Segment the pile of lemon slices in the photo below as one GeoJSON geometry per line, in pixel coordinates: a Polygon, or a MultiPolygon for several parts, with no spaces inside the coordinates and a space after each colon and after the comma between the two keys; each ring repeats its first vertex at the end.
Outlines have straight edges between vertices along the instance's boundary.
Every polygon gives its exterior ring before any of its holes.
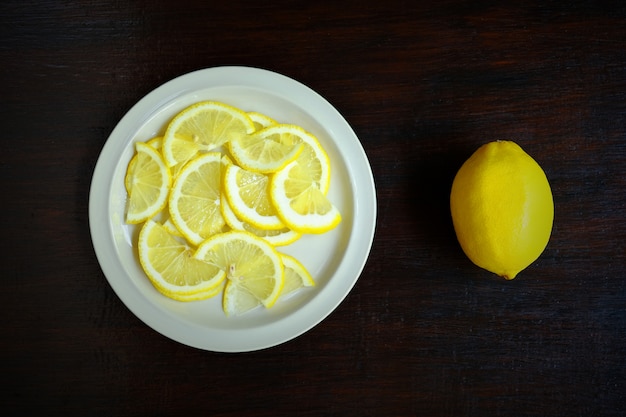
{"type": "Polygon", "coordinates": [[[280,123],[260,113],[250,112],[216,101],[203,101],[190,106],[176,115],[167,126],[163,136],[135,144],[136,152],[128,165],[125,181],[128,198],[126,221],[130,224],[142,224],[138,240],[138,249],[141,266],[156,289],[166,296],[179,301],[203,300],[221,294],[223,310],[228,315],[239,315],[261,305],[269,308],[281,297],[300,288],[314,286],[314,280],[304,266],[296,259],[278,251],[277,247],[288,245],[307,233],[323,233],[334,228],[341,220],[340,212],[327,197],[330,181],[330,165],[328,155],[314,136],[297,125],[280,123]]]}

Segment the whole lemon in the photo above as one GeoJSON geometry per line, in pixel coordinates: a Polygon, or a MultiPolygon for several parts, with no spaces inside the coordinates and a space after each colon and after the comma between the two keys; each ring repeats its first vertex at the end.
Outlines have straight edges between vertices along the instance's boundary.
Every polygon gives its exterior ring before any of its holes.
{"type": "Polygon", "coordinates": [[[511,141],[494,141],[481,146],[460,168],[453,181],[450,199],[451,214],[457,238],[463,250],[470,260],[478,266],[510,280],[537,259],[544,250],[550,238],[554,216],[554,205],[551,189],[546,176],[540,165],[518,145],[511,141]]]}

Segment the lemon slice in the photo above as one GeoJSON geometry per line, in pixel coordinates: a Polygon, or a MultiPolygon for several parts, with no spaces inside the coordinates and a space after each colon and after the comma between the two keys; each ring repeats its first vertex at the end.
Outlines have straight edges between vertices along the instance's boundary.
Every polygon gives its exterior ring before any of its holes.
{"type": "MultiPolygon", "coordinates": [[[[161,142],[162,137],[155,137],[144,143],[154,148],[157,152],[160,148],[161,142]]],[[[131,159],[127,168],[127,173],[133,171],[134,171],[138,158],[138,153],[135,154],[131,159]]],[[[133,177],[132,175],[125,175],[125,187],[128,194],[129,194],[132,187],[132,183],[133,177]]],[[[170,173],[173,179],[175,177],[170,169],[170,173]]]]}
{"type": "Polygon", "coordinates": [[[284,267],[285,282],[281,293],[281,297],[291,294],[304,287],[311,287],[315,285],[314,280],[306,268],[295,258],[289,255],[280,252],[281,259],[283,263],[284,267]]]}
{"type": "Polygon", "coordinates": [[[250,135],[245,135],[234,138],[229,142],[229,149],[236,162],[242,167],[248,170],[261,173],[271,173],[277,171],[296,158],[303,149],[303,145],[290,140],[282,136],[280,130],[276,131],[276,127],[281,125],[274,125],[263,129],[250,135]]]}
{"type": "Polygon", "coordinates": [[[141,223],[152,217],[164,208],[166,204],[171,184],[171,178],[170,173],[161,156],[155,149],[143,142],[137,142],[135,146],[137,153],[129,163],[124,182],[129,195],[126,222],[132,224],[141,223]]]}
{"type": "Polygon", "coordinates": [[[184,238],[184,235],[180,232],[171,219],[171,217],[167,217],[161,224],[170,234],[175,236],[184,238]]]}
{"type": "Polygon", "coordinates": [[[244,111],[224,103],[213,101],[203,101],[190,106],[178,113],[167,126],[162,143],[162,151],[167,165],[171,167],[190,160],[200,151],[210,151],[235,138],[247,135],[255,131],[254,124],[244,111]]]}
{"type": "Polygon", "coordinates": [[[198,300],[208,298],[219,292],[219,285],[224,281],[226,273],[215,265],[204,262],[193,257],[194,250],[186,244],[172,235],[160,224],[152,220],[148,220],[141,229],[138,241],[138,248],[140,263],[147,276],[158,291],[170,298],[182,301],[198,300]]]}
{"type": "Polygon", "coordinates": [[[137,151],[133,156],[129,162],[124,180],[124,184],[128,195],[130,196],[133,185],[134,178],[137,165],[137,161],[139,160],[139,154],[137,151]]]}
{"type": "Polygon", "coordinates": [[[221,283],[217,285],[212,289],[193,294],[178,294],[174,297],[169,297],[180,301],[188,302],[191,301],[199,301],[208,299],[213,297],[223,292],[225,287],[225,278],[221,283]]]}
{"type": "Polygon", "coordinates": [[[222,214],[228,226],[233,230],[246,231],[264,239],[274,246],[284,246],[293,243],[301,237],[301,234],[294,231],[288,228],[284,228],[275,230],[265,230],[257,228],[244,221],[239,219],[231,208],[225,195],[222,193],[220,207],[222,211],[222,214]]]}
{"type": "Polygon", "coordinates": [[[156,136],[147,141],[146,143],[154,148],[154,149],[159,150],[161,149],[162,141],[162,136],[156,136]]]}
{"type": "MultiPolygon", "coordinates": [[[[147,144],[151,146],[155,149],[161,152],[161,156],[162,154],[162,142],[163,138],[162,136],[158,136],[153,138],[146,142],[147,144]]],[[[185,162],[178,164],[174,166],[170,166],[170,173],[173,181],[175,179],[180,171],[180,169],[184,166],[185,162]]]]}
{"type": "Polygon", "coordinates": [[[284,228],[285,226],[277,215],[277,211],[270,201],[269,196],[269,177],[264,174],[252,172],[244,169],[236,165],[232,164],[227,167],[224,179],[224,192],[232,209],[240,219],[248,223],[257,228],[267,230],[276,230],[284,228]]]}
{"type": "Polygon", "coordinates": [[[263,128],[267,127],[271,125],[278,124],[278,122],[272,118],[264,114],[257,112],[252,111],[247,113],[249,117],[253,122],[255,127],[255,131],[261,130],[263,128]]]}
{"type": "Polygon", "coordinates": [[[273,176],[270,187],[270,195],[274,206],[284,224],[299,233],[322,233],[332,229],[341,222],[341,215],[338,209],[334,206],[317,186],[316,182],[312,181],[308,172],[295,160],[273,176]]]}
{"type": "Polygon", "coordinates": [[[226,315],[236,315],[244,313],[260,303],[269,309],[276,301],[284,285],[284,271],[282,262],[279,254],[274,247],[264,240],[250,233],[238,231],[231,231],[224,233],[218,234],[208,239],[200,245],[194,257],[225,271],[227,279],[224,291],[223,308],[226,315]]]}
{"type": "Polygon", "coordinates": [[[225,224],[220,208],[221,156],[219,152],[208,152],[197,157],[185,165],[174,182],[170,193],[169,204],[170,218],[176,227],[190,243],[197,245],[210,236],[216,233],[221,232],[225,224]]]}
{"type": "Polygon", "coordinates": [[[264,134],[272,137],[279,141],[288,144],[302,143],[304,148],[296,159],[302,168],[301,175],[306,175],[309,180],[320,190],[325,194],[329,191],[331,169],[329,157],[317,138],[312,133],[305,131],[301,126],[290,124],[277,124],[264,129],[264,134]]]}

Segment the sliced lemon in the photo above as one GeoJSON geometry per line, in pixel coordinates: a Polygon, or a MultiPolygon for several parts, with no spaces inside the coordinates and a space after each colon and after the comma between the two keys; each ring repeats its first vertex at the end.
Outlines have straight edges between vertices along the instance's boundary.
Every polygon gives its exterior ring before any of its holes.
{"type": "Polygon", "coordinates": [[[222,214],[228,226],[233,230],[246,231],[264,239],[274,246],[284,246],[293,243],[301,237],[301,234],[294,231],[288,228],[284,228],[275,230],[265,230],[257,228],[246,222],[239,219],[230,206],[228,200],[224,194],[222,194],[220,207],[222,211],[222,214]]]}
{"type": "MultiPolygon", "coordinates": [[[[157,150],[162,153],[162,142],[163,138],[162,136],[158,136],[151,139],[146,143],[151,146],[157,150]]],[[[173,180],[174,179],[175,179],[178,174],[184,163],[180,163],[178,164],[170,167],[170,172],[173,180]]]]}
{"type": "Polygon", "coordinates": [[[156,136],[147,141],[146,143],[154,148],[154,149],[159,150],[161,149],[162,141],[162,136],[156,136]]]}
{"type": "Polygon", "coordinates": [[[161,223],[164,228],[172,235],[185,238],[184,237],[184,235],[180,232],[171,219],[169,216],[161,223]]]}
{"type": "Polygon", "coordinates": [[[254,124],[244,111],[224,103],[213,101],[204,101],[189,106],[176,115],[168,125],[163,138],[162,151],[167,165],[171,167],[180,163],[184,163],[194,157],[198,151],[210,151],[237,137],[248,135],[255,130],[254,124]]]}
{"type": "Polygon", "coordinates": [[[224,192],[232,209],[240,219],[259,229],[274,230],[285,228],[269,198],[269,177],[264,174],[252,172],[233,164],[229,164],[224,177],[224,192]]]}
{"type": "Polygon", "coordinates": [[[194,250],[185,243],[173,236],[160,224],[152,220],[148,220],[141,229],[138,241],[138,248],[140,263],[147,276],[158,291],[167,296],[177,300],[186,301],[203,299],[218,294],[216,290],[226,277],[225,272],[217,266],[202,261],[193,257],[194,250]]]}
{"type": "Polygon", "coordinates": [[[248,170],[261,173],[271,173],[277,171],[296,158],[302,151],[303,145],[283,137],[282,131],[275,128],[281,125],[272,125],[250,135],[245,135],[234,138],[229,142],[229,149],[236,162],[242,167],[248,170]]]}
{"type": "Polygon", "coordinates": [[[124,184],[128,195],[130,196],[131,191],[133,186],[134,177],[136,169],[138,158],[139,160],[139,153],[135,151],[135,153],[129,162],[124,180],[124,184]]]}
{"type": "MultiPolygon", "coordinates": [[[[228,155],[223,154],[221,158],[222,167],[221,168],[221,180],[220,178],[222,189],[224,182],[226,173],[228,166],[233,165],[233,163],[231,159],[230,159],[228,155]]],[[[221,194],[224,195],[224,193],[221,194]]]]}
{"type": "Polygon", "coordinates": [[[281,293],[281,297],[293,293],[303,287],[311,287],[315,285],[314,279],[305,267],[295,258],[289,255],[282,253],[280,254],[284,267],[285,282],[281,293]]]}
{"type": "Polygon", "coordinates": [[[167,164],[169,167],[182,166],[187,162],[197,156],[200,150],[199,144],[187,139],[186,137],[182,137],[171,135],[168,141],[167,148],[162,146],[161,151],[167,164]]]}
{"type": "Polygon", "coordinates": [[[213,297],[223,292],[225,287],[225,278],[221,283],[217,285],[212,289],[193,294],[178,294],[173,297],[169,297],[180,301],[188,302],[193,301],[199,301],[208,299],[213,297]]]}
{"type": "Polygon", "coordinates": [[[180,172],[182,169],[186,164],[187,163],[180,163],[176,165],[170,167],[170,171],[172,178],[173,181],[177,178],[180,173],[180,172]]]}
{"type": "MultiPolygon", "coordinates": [[[[154,148],[157,152],[160,148],[160,146],[162,137],[154,137],[144,143],[154,148]]],[[[138,154],[137,151],[131,159],[127,168],[127,172],[134,172],[135,167],[138,159],[138,154]]],[[[132,184],[133,176],[131,175],[125,175],[125,187],[128,194],[130,194],[130,189],[132,188],[132,184]]],[[[170,169],[170,175],[172,172],[170,169]]],[[[174,178],[174,175],[171,176],[174,178]]]]}
{"type": "Polygon", "coordinates": [[[264,114],[257,112],[253,111],[247,113],[251,120],[253,121],[256,131],[260,130],[271,125],[278,124],[278,122],[272,118],[264,114]]]}
{"type": "Polygon", "coordinates": [[[249,311],[262,305],[262,302],[250,291],[240,286],[231,284],[231,281],[227,281],[223,294],[222,304],[223,310],[227,316],[234,316],[241,315],[249,311]]]}
{"type": "Polygon", "coordinates": [[[282,262],[279,254],[274,247],[264,240],[250,233],[238,231],[231,231],[213,236],[202,243],[195,254],[195,258],[221,269],[226,273],[227,281],[224,291],[223,306],[224,312],[228,315],[235,315],[242,314],[260,303],[269,309],[276,301],[284,285],[284,271],[282,262]]]}
{"type": "Polygon", "coordinates": [[[322,233],[332,229],[341,222],[341,215],[339,211],[330,201],[311,179],[309,173],[295,160],[273,176],[270,187],[270,195],[274,206],[284,224],[299,233],[322,233]]]}
{"type": "Polygon", "coordinates": [[[296,158],[301,167],[301,175],[305,176],[320,190],[325,194],[328,192],[330,181],[330,175],[331,171],[330,162],[328,155],[316,137],[299,126],[291,124],[277,124],[265,129],[265,135],[269,135],[282,142],[287,144],[302,143],[304,148],[300,154],[296,158]]]}
{"type": "Polygon", "coordinates": [[[225,224],[220,208],[221,180],[221,154],[217,152],[208,152],[197,157],[185,165],[174,182],[170,193],[169,204],[170,218],[177,228],[191,244],[197,245],[207,238],[216,233],[221,232],[225,224]]]}
{"type": "Polygon", "coordinates": [[[171,175],[160,154],[155,149],[143,142],[137,142],[135,146],[137,153],[130,161],[125,178],[125,186],[129,195],[126,221],[131,224],[137,224],[146,221],[164,208],[166,204],[171,184],[171,175]]]}

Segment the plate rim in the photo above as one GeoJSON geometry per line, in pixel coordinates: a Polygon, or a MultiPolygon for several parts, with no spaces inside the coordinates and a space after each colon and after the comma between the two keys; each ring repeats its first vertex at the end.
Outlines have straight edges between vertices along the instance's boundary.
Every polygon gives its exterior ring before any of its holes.
{"type": "MultiPolygon", "coordinates": [[[[304,84],[280,73],[261,68],[245,66],[219,66],[195,70],[171,79],[151,91],[133,105],[118,122],[107,138],[98,156],[91,180],[89,195],[89,224],[92,243],[99,264],[107,281],[124,305],[146,325],[167,338],[195,348],[217,352],[249,352],[273,347],[293,339],[308,331],[325,319],[339,306],[352,290],[362,273],[371,252],[377,224],[377,206],[376,189],[372,169],[362,144],[355,132],[338,110],[317,92],[304,84]],[[176,316],[150,303],[132,283],[130,277],[121,280],[114,277],[121,271],[125,272],[117,255],[110,222],[109,199],[113,185],[113,177],[106,169],[107,157],[120,157],[127,145],[125,141],[115,139],[129,136],[124,134],[129,124],[135,127],[142,126],[164,105],[187,93],[203,88],[219,86],[239,86],[255,88],[263,88],[262,84],[270,80],[280,83],[282,92],[292,89],[317,101],[337,119],[335,129],[342,129],[354,139],[350,144],[359,154],[352,160],[368,178],[351,181],[353,195],[359,193],[364,196],[363,200],[353,199],[354,225],[359,217],[357,211],[371,223],[371,228],[357,241],[360,256],[357,264],[350,264],[353,277],[347,282],[343,282],[341,293],[330,303],[326,302],[324,311],[313,319],[302,316],[308,309],[300,308],[272,324],[282,326],[280,336],[268,337],[251,342],[249,338],[242,338],[236,330],[210,329],[215,338],[210,344],[205,337],[174,335],[166,330],[173,326],[180,326],[180,320],[176,320],[176,316]],[[223,80],[220,84],[192,87],[196,83],[210,78],[223,80]],[[223,337],[231,341],[226,344],[222,343],[223,337]],[[159,322],[155,322],[154,317],[159,317],[159,322]]],[[[333,279],[344,263],[344,256],[328,282],[329,286],[338,281],[333,279]]],[[[207,329],[190,322],[184,323],[191,327],[197,327],[193,333],[207,331],[207,329]]],[[[349,236],[346,252],[353,246],[353,236],[349,236]]],[[[350,167],[345,168],[352,174],[350,167]]]]}

